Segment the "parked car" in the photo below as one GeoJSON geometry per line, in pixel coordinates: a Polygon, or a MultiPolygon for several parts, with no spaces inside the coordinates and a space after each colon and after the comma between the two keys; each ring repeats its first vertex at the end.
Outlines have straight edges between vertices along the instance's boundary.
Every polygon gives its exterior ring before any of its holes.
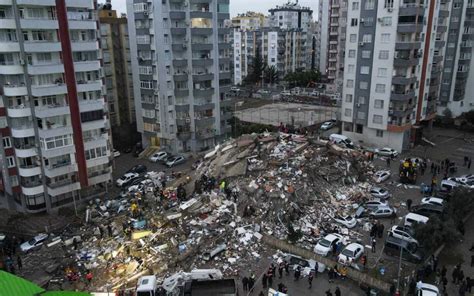
{"type": "Polygon", "coordinates": [[[416,284],[416,295],[419,296],[439,296],[441,295],[438,288],[434,285],[424,283],[420,281],[416,284]]]}
{"type": "Polygon", "coordinates": [[[398,156],[400,154],[395,149],[387,147],[386,147],[379,149],[377,152],[378,155],[388,157],[394,158],[398,156]]]}
{"type": "MultiPolygon", "coordinates": [[[[296,270],[299,265],[302,269],[309,267],[312,271],[315,271],[316,265],[316,261],[312,259],[306,259],[296,255],[292,254],[286,254],[285,258],[286,262],[288,262],[292,270],[296,270]]],[[[320,265],[325,266],[323,265],[318,263],[318,270],[320,270],[320,265]]]]}
{"type": "Polygon", "coordinates": [[[36,235],[35,237],[28,241],[20,245],[20,248],[22,252],[27,252],[32,250],[43,245],[44,241],[48,238],[48,234],[41,233],[41,234],[36,235]]]}
{"type": "Polygon", "coordinates": [[[372,211],[376,209],[381,206],[388,206],[388,202],[384,200],[373,199],[375,200],[370,200],[364,203],[363,206],[366,209],[370,211],[372,211]]]}
{"type": "Polygon", "coordinates": [[[439,206],[443,207],[445,204],[445,200],[441,198],[435,197],[426,197],[421,199],[421,204],[429,204],[437,206],[439,206]]]}
{"type": "Polygon", "coordinates": [[[454,178],[448,178],[448,180],[451,180],[461,185],[462,186],[473,189],[474,187],[474,179],[470,178],[458,177],[454,178]]]}
{"type": "Polygon", "coordinates": [[[127,184],[132,180],[138,177],[139,175],[136,173],[127,173],[120,178],[116,180],[116,185],[119,187],[123,187],[127,184]]]}
{"type": "Polygon", "coordinates": [[[401,255],[403,260],[410,261],[408,262],[418,263],[422,262],[424,256],[420,251],[417,243],[411,242],[397,238],[392,236],[388,236],[385,241],[384,252],[391,256],[395,256],[399,257],[401,255]]]}
{"type": "Polygon", "coordinates": [[[339,234],[335,233],[333,234],[329,234],[324,237],[324,238],[320,239],[316,245],[315,244],[314,251],[315,253],[323,256],[327,256],[329,252],[331,252],[334,245],[335,245],[343,240],[343,236],[339,234]]]}
{"type": "Polygon", "coordinates": [[[329,140],[339,145],[342,145],[350,149],[354,149],[355,147],[353,142],[346,136],[339,134],[332,134],[329,136],[329,140]]]}
{"type": "Polygon", "coordinates": [[[468,181],[474,181],[474,174],[465,174],[467,175],[463,175],[458,178],[468,181]]]}
{"type": "Polygon", "coordinates": [[[369,214],[370,217],[375,219],[378,218],[385,218],[392,217],[396,216],[396,210],[392,207],[385,205],[381,206],[380,206],[373,210],[369,214]]]}
{"type": "Polygon", "coordinates": [[[384,200],[390,198],[392,195],[386,189],[379,187],[372,187],[370,190],[370,195],[371,193],[372,197],[382,199],[384,200]]]}
{"type": "Polygon", "coordinates": [[[374,174],[374,181],[377,183],[381,183],[387,180],[388,180],[391,175],[391,172],[387,170],[381,170],[383,171],[379,171],[374,174]]]}
{"type": "Polygon", "coordinates": [[[139,164],[137,165],[136,165],[126,172],[129,173],[134,173],[141,174],[146,173],[147,169],[148,168],[144,165],[139,164]]]}
{"type": "Polygon", "coordinates": [[[338,256],[338,262],[342,264],[346,264],[349,261],[356,261],[364,252],[364,248],[365,247],[360,244],[356,243],[352,243],[348,245],[347,245],[338,256]]]}
{"type": "Polygon", "coordinates": [[[430,216],[437,215],[442,215],[444,212],[444,206],[440,206],[431,204],[421,204],[413,206],[411,212],[428,217],[430,216]]]}
{"type": "Polygon", "coordinates": [[[151,162],[155,162],[155,163],[163,160],[167,158],[169,154],[168,153],[164,151],[160,151],[160,152],[155,153],[149,157],[149,159],[151,162]]]}
{"type": "Polygon", "coordinates": [[[388,236],[392,236],[409,242],[413,242],[418,244],[418,241],[414,238],[414,234],[413,230],[409,227],[397,225],[394,225],[388,232],[388,236]]]}
{"type": "Polygon", "coordinates": [[[175,156],[175,157],[171,159],[166,162],[166,165],[170,168],[177,165],[185,162],[187,160],[183,157],[185,156],[175,156]]]}
{"type": "Polygon", "coordinates": [[[321,126],[320,129],[323,130],[328,130],[334,127],[335,125],[335,123],[331,121],[326,121],[328,122],[324,122],[321,126]]]}
{"type": "Polygon", "coordinates": [[[115,149],[113,151],[113,157],[116,158],[120,156],[121,155],[120,151],[119,151],[115,149]]]}
{"type": "Polygon", "coordinates": [[[426,224],[429,220],[429,218],[425,216],[415,213],[408,213],[405,217],[404,222],[404,226],[409,227],[413,227],[415,224],[420,223],[426,224]]]}
{"type": "Polygon", "coordinates": [[[349,215],[345,216],[337,215],[333,217],[334,220],[339,223],[342,224],[348,228],[352,228],[356,226],[357,222],[357,220],[353,217],[349,215]]]}

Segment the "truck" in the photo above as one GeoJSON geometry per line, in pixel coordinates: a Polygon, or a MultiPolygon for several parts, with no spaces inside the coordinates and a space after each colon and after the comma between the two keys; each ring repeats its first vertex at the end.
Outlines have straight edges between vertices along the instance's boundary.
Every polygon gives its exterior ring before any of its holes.
{"type": "Polygon", "coordinates": [[[401,162],[399,169],[399,174],[400,182],[403,184],[416,184],[417,179],[418,175],[418,167],[419,165],[415,162],[408,158],[401,162]]]}
{"type": "Polygon", "coordinates": [[[160,285],[158,279],[152,275],[144,276],[139,279],[136,291],[136,296],[194,296],[215,295],[230,296],[237,295],[237,291],[236,284],[234,279],[224,279],[222,273],[217,269],[196,269],[189,272],[179,272],[167,278],[166,277],[160,285]]]}

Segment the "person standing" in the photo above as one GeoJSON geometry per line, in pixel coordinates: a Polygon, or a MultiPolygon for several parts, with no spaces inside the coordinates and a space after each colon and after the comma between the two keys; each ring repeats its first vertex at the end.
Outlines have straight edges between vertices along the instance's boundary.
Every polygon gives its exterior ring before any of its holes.
{"type": "Polygon", "coordinates": [[[373,238],[372,239],[371,249],[372,253],[375,253],[376,251],[376,240],[377,239],[373,238]]]}
{"type": "Polygon", "coordinates": [[[333,295],[331,291],[329,290],[331,289],[328,290],[324,293],[326,293],[326,296],[332,296],[333,295]]]}
{"type": "Polygon", "coordinates": [[[314,275],[313,277],[313,272],[310,272],[309,276],[308,277],[309,289],[313,288],[312,287],[312,283],[313,279],[314,275]]]}
{"type": "Polygon", "coordinates": [[[411,211],[412,201],[411,199],[407,199],[406,203],[409,213],[411,211]]]}
{"type": "Polygon", "coordinates": [[[262,286],[265,290],[267,287],[267,283],[268,277],[266,273],[264,273],[262,277],[262,286]]]}
{"type": "Polygon", "coordinates": [[[248,281],[248,289],[251,293],[252,292],[254,287],[255,281],[255,275],[256,274],[252,273],[248,281]]]}
{"type": "Polygon", "coordinates": [[[284,262],[280,262],[278,269],[279,276],[280,280],[282,277],[284,266],[284,262]]]}
{"type": "Polygon", "coordinates": [[[457,284],[459,272],[459,265],[456,265],[453,270],[452,273],[452,283],[457,284]]]}
{"type": "Polygon", "coordinates": [[[272,273],[267,276],[268,278],[268,286],[271,287],[272,287],[273,283],[273,273],[272,273]]]}
{"type": "Polygon", "coordinates": [[[285,271],[286,275],[289,275],[289,263],[286,261],[284,261],[285,267],[285,271]]]}
{"type": "Polygon", "coordinates": [[[387,157],[386,160],[387,167],[391,168],[390,167],[391,160],[390,157],[387,157]]]}
{"type": "Polygon", "coordinates": [[[335,294],[335,296],[341,296],[341,292],[339,287],[336,287],[335,294]]]}
{"type": "Polygon", "coordinates": [[[302,267],[298,266],[294,273],[294,280],[297,281],[299,280],[301,273],[301,268],[302,267]]]}
{"type": "Polygon", "coordinates": [[[91,271],[89,269],[86,274],[86,279],[88,283],[88,285],[90,285],[93,278],[93,275],[91,271]]]}
{"type": "Polygon", "coordinates": [[[244,291],[248,291],[248,279],[247,277],[243,277],[242,279],[242,283],[243,289],[244,291]]]}
{"type": "Polygon", "coordinates": [[[22,260],[20,256],[18,254],[17,258],[17,262],[18,270],[21,271],[22,269],[22,260]]]}

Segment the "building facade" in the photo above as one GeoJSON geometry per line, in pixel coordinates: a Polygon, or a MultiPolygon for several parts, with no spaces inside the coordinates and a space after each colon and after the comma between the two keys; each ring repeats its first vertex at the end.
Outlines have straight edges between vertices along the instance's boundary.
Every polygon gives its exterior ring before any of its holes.
{"type": "Polygon", "coordinates": [[[13,210],[32,212],[51,212],[68,205],[104,194],[111,179],[110,129],[105,105],[98,37],[97,3],[93,1],[75,1],[57,0],[53,1],[27,1],[20,4],[16,1],[3,1],[0,10],[3,16],[0,28],[0,130],[1,194],[5,205],[13,210]]]}
{"type": "Polygon", "coordinates": [[[345,54],[344,78],[341,116],[343,123],[343,133],[362,145],[379,147],[390,146],[400,151],[407,148],[421,138],[421,127],[429,125],[434,117],[437,100],[436,90],[439,86],[436,75],[442,67],[442,58],[435,59],[435,55],[439,56],[443,54],[443,43],[436,40],[436,28],[440,10],[436,0],[423,1],[413,0],[387,0],[381,1],[369,0],[357,1],[349,0],[347,8],[347,34],[345,54]]]}
{"type": "Polygon", "coordinates": [[[300,30],[285,30],[277,28],[262,28],[255,31],[243,31],[234,29],[233,40],[233,46],[234,50],[233,55],[234,84],[241,84],[247,76],[251,70],[248,66],[251,66],[257,50],[259,50],[264,63],[269,67],[274,67],[278,70],[279,78],[282,79],[288,74],[307,67],[307,57],[303,54],[305,49],[306,35],[300,30]]]}
{"type": "Polygon", "coordinates": [[[444,67],[442,73],[440,100],[438,110],[439,115],[443,115],[446,108],[449,109],[453,116],[457,117],[463,113],[474,109],[474,66],[472,61],[472,57],[474,42],[474,0],[446,0],[441,2],[440,15],[445,16],[443,23],[439,23],[438,32],[441,30],[445,31],[446,53],[444,56],[444,67]]]}
{"type": "Polygon", "coordinates": [[[200,151],[215,145],[218,140],[230,134],[231,130],[228,122],[231,118],[232,105],[226,98],[226,93],[231,89],[231,45],[229,36],[231,29],[224,25],[229,18],[229,0],[216,0],[192,1],[178,0],[164,3],[141,0],[127,0],[127,7],[130,42],[134,85],[139,86],[134,88],[135,106],[137,117],[137,127],[142,136],[144,147],[161,147],[172,152],[200,151]]]}
{"type": "Polygon", "coordinates": [[[263,15],[264,14],[253,12],[248,12],[244,14],[240,14],[235,17],[233,17],[231,21],[232,23],[232,27],[235,29],[244,31],[249,30],[257,30],[261,28],[262,27],[268,26],[268,18],[263,15]]]}
{"type": "Polygon", "coordinates": [[[101,44],[104,67],[105,84],[107,91],[107,100],[111,126],[113,130],[120,129],[120,127],[129,125],[135,122],[136,118],[134,102],[133,83],[129,42],[127,20],[125,15],[118,17],[116,11],[111,9],[111,4],[107,3],[100,8],[99,12],[100,28],[101,44]]]}

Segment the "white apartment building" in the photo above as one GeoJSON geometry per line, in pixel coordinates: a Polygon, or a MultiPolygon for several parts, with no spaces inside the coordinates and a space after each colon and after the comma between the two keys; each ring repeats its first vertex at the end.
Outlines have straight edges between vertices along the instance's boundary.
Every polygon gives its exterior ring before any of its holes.
{"type": "Polygon", "coordinates": [[[435,39],[440,7],[435,0],[424,1],[416,0],[349,0],[347,8],[347,26],[345,55],[343,92],[341,114],[343,125],[343,133],[361,145],[378,147],[389,146],[400,151],[421,140],[423,126],[429,126],[436,112],[435,107],[437,100],[436,89],[439,89],[439,81],[436,76],[442,67],[442,62],[433,58],[442,54],[443,42],[435,39]]]}
{"type": "Polygon", "coordinates": [[[447,107],[455,118],[463,113],[474,109],[474,66],[472,58],[474,42],[474,0],[443,0],[440,5],[442,14],[448,16],[444,23],[438,24],[446,33],[446,53],[444,56],[444,66],[442,76],[442,81],[438,111],[441,116],[444,111],[447,107]]]}
{"type": "Polygon", "coordinates": [[[172,152],[200,151],[213,146],[222,138],[230,134],[231,129],[227,122],[231,119],[232,104],[226,99],[226,93],[230,91],[231,79],[231,56],[230,29],[224,25],[229,18],[229,0],[178,0],[162,2],[139,0],[127,0],[128,21],[133,79],[135,87],[134,92],[138,132],[142,134],[143,147],[160,147],[172,152]]]}
{"type": "Polygon", "coordinates": [[[0,139],[0,204],[14,210],[29,212],[53,212],[61,207],[103,195],[111,178],[110,131],[104,98],[98,37],[97,3],[93,0],[22,1],[8,0],[0,2],[0,139]]]}

